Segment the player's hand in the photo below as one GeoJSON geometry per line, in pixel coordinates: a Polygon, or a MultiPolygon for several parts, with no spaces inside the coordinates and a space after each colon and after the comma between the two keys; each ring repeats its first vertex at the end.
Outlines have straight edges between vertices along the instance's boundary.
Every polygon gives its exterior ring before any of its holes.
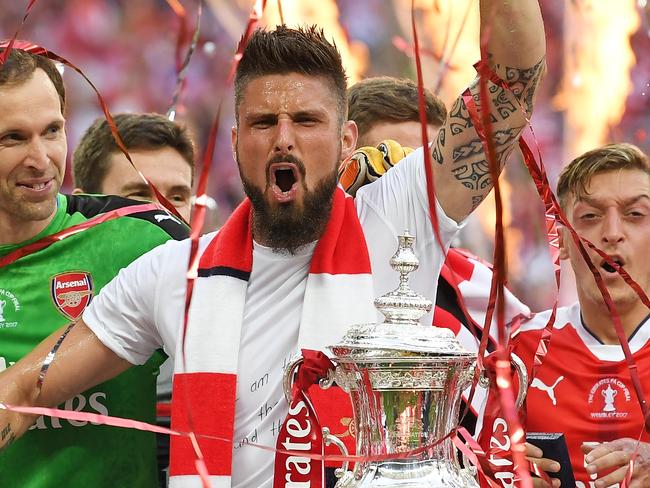
{"type": "MultiPolygon", "coordinates": [[[[549,473],[555,473],[560,471],[561,465],[556,461],[543,457],[543,451],[536,446],[527,442],[525,445],[526,448],[525,453],[527,459],[538,466],[540,470],[549,473]]],[[[533,484],[534,488],[549,488],[549,485],[542,478],[533,478],[533,484]]],[[[552,484],[552,488],[557,488],[561,486],[560,480],[551,478],[552,484]]]]}
{"type": "Polygon", "coordinates": [[[349,194],[354,196],[359,188],[378,179],[390,168],[413,151],[413,149],[403,146],[392,140],[384,140],[376,147],[370,147],[368,146],[359,148],[339,167],[339,181],[345,191],[349,194]]]}
{"type": "MultiPolygon", "coordinates": [[[[605,488],[622,482],[626,476],[631,458],[636,449],[637,440],[629,438],[622,438],[613,441],[599,444],[585,443],[581,448],[586,455],[585,460],[587,464],[586,469],[590,475],[595,475],[595,488],[605,488]],[[613,470],[609,474],[598,477],[598,473],[613,470]]],[[[641,441],[634,464],[633,474],[628,488],[641,488],[650,486],[650,444],[641,441]]]]}

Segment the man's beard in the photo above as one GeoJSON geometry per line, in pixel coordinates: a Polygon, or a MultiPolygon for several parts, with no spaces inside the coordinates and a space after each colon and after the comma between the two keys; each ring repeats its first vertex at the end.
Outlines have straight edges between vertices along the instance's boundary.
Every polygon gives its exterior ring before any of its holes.
{"type": "Polygon", "coordinates": [[[320,181],[313,190],[307,190],[303,180],[304,197],[301,209],[295,202],[285,203],[272,208],[267,202],[262,191],[248,180],[240,173],[245,193],[250,200],[253,208],[253,233],[259,241],[276,250],[284,250],[294,255],[301,246],[319,239],[324,231],[329,219],[334,194],[337,184],[337,173],[336,168],[331,174],[320,181]]]}

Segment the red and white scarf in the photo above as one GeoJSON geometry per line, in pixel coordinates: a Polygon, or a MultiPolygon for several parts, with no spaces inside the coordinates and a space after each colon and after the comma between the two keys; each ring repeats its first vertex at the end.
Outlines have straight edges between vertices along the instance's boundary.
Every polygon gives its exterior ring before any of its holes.
{"type": "MultiPolygon", "coordinates": [[[[204,456],[213,487],[226,488],[231,486],[233,440],[238,357],[246,293],[252,266],[253,250],[250,201],[246,199],[235,211],[202,254],[190,309],[185,352],[186,370],[182,371],[181,340],[178,341],[173,389],[172,429],[228,439],[228,442],[199,438],[199,445],[204,456]],[[188,420],[188,408],[191,414],[192,426],[188,420]]],[[[324,233],[315,248],[308,275],[297,347],[319,350],[338,341],[351,325],[376,321],[376,311],[373,306],[373,289],[370,262],[364,236],[353,201],[338,187],[335,194],[330,218],[324,233]]],[[[201,487],[197,473],[194,452],[188,439],[175,436],[171,439],[170,474],[170,488],[201,487]]]]}
{"type": "MultiPolygon", "coordinates": [[[[455,297],[448,297],[448,303],[452,298],[456,300],[457,312],[465,317],[454,316],[453,311],[447,310],[436,304],[433,324],[437,326],[451,329],[465,347],[469,350],[476,350],[476,332],[480,336],[480,332],[483,328],[489,303],[491,283],[493,272],[491,264],[463,249],[457,248],[450,248],[441,269],[440,280],[449,283],[455,297]]],[[[530,309],[515,296],[506,285],[504,290],[505,312],[505,323],[512,323],[517,319],[526,319],[532,317],[530,309]]],[[[490,328],[490,340],[488,348],[491,353],[496,342],[496,314],[494,314],[490,328]]]]}

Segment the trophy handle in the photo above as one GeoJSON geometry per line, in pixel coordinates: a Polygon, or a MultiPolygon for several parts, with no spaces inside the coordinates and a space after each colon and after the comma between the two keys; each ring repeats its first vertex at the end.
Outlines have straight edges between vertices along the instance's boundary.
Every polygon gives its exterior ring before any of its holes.
{"type": "Polygon", "coordinates": [[[519,378],[519,388],[516,401],[516,405],[517,409],[521,408],[525,399],[527,394],[528,384],[528,374],[527,369],[524,363],[519,356],[513,353],[511,355],[511,362],[515,369],[519,378]]]}
{"type": "MultiPolygon", "coordinates": [[[[515,370],[519,378],[519,388],[516,400],[516,407],[518,410],[522,406],[527,394],[528,382],[528,373],[525,364],[517,354],[511,353],[511,363],[515,370]]],[[[489,388],[490,380],[488,376],[483,372],[479,379],[479,383],[482,387],[489,388]]]]}
{"type": "MultiPolygon", "coordinates": [[[[339,438],[334,435],[332,435],[330,431],[327,427],[322,427],[322,437],[325,445],[328,446],[331,444],[335,445],[341,452],[345,456],[349,455],[347,448],[343,442],[339,438]]],[[[352,474],[349,470],[349,461],[343,461],[341,468],[336,468],[334,473],[337,479],[341,480],[343,478],[348,479],[352,474]]],[[[336,486],[341,485],[338,481],[336,486]]]]}
{"type": "Polygon", "coordinates": [[[284,372],[282,385],[285,398],[288,405],[291,405],[292,397],[292,390],[293,380],[295,373],[304,360],[302,356],[298,356],[292,359],[285,369],[284,372]]]}
{"type": "MultiPolygon", "coordinates": [[[[285,398],[288,404],[291,404],[291,395],[294,375],[298,368],[303,362],[303,356],[298,356],[291,361],[284,370],[282,385],[285,398]]],[[[326,377],[320,379],[319,384],[320,388],[327,389],[331,387],[335,381],[335,369],[329,369],[326,377]]]]}

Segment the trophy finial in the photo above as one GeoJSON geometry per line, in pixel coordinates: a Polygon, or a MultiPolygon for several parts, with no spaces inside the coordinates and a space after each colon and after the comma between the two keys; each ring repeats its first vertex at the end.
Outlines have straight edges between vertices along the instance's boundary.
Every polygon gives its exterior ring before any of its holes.
{"type": "Polygon", "coordinates": [[[423,296],[413,291],[409,286],[409,274],[418,268],[419,262],[413,248],[415,237],[405,230],[403,234],[398,236],[398,248],[395,254],[391,257],[390,262],[391,267],[400,274],[399,285],[396,289],[374,300],[375,307],[385,316],[385,323],[392,324],[402,324],[415,325],[419,324],[419,319],[431,310],[432,302],[423,296]]]}

